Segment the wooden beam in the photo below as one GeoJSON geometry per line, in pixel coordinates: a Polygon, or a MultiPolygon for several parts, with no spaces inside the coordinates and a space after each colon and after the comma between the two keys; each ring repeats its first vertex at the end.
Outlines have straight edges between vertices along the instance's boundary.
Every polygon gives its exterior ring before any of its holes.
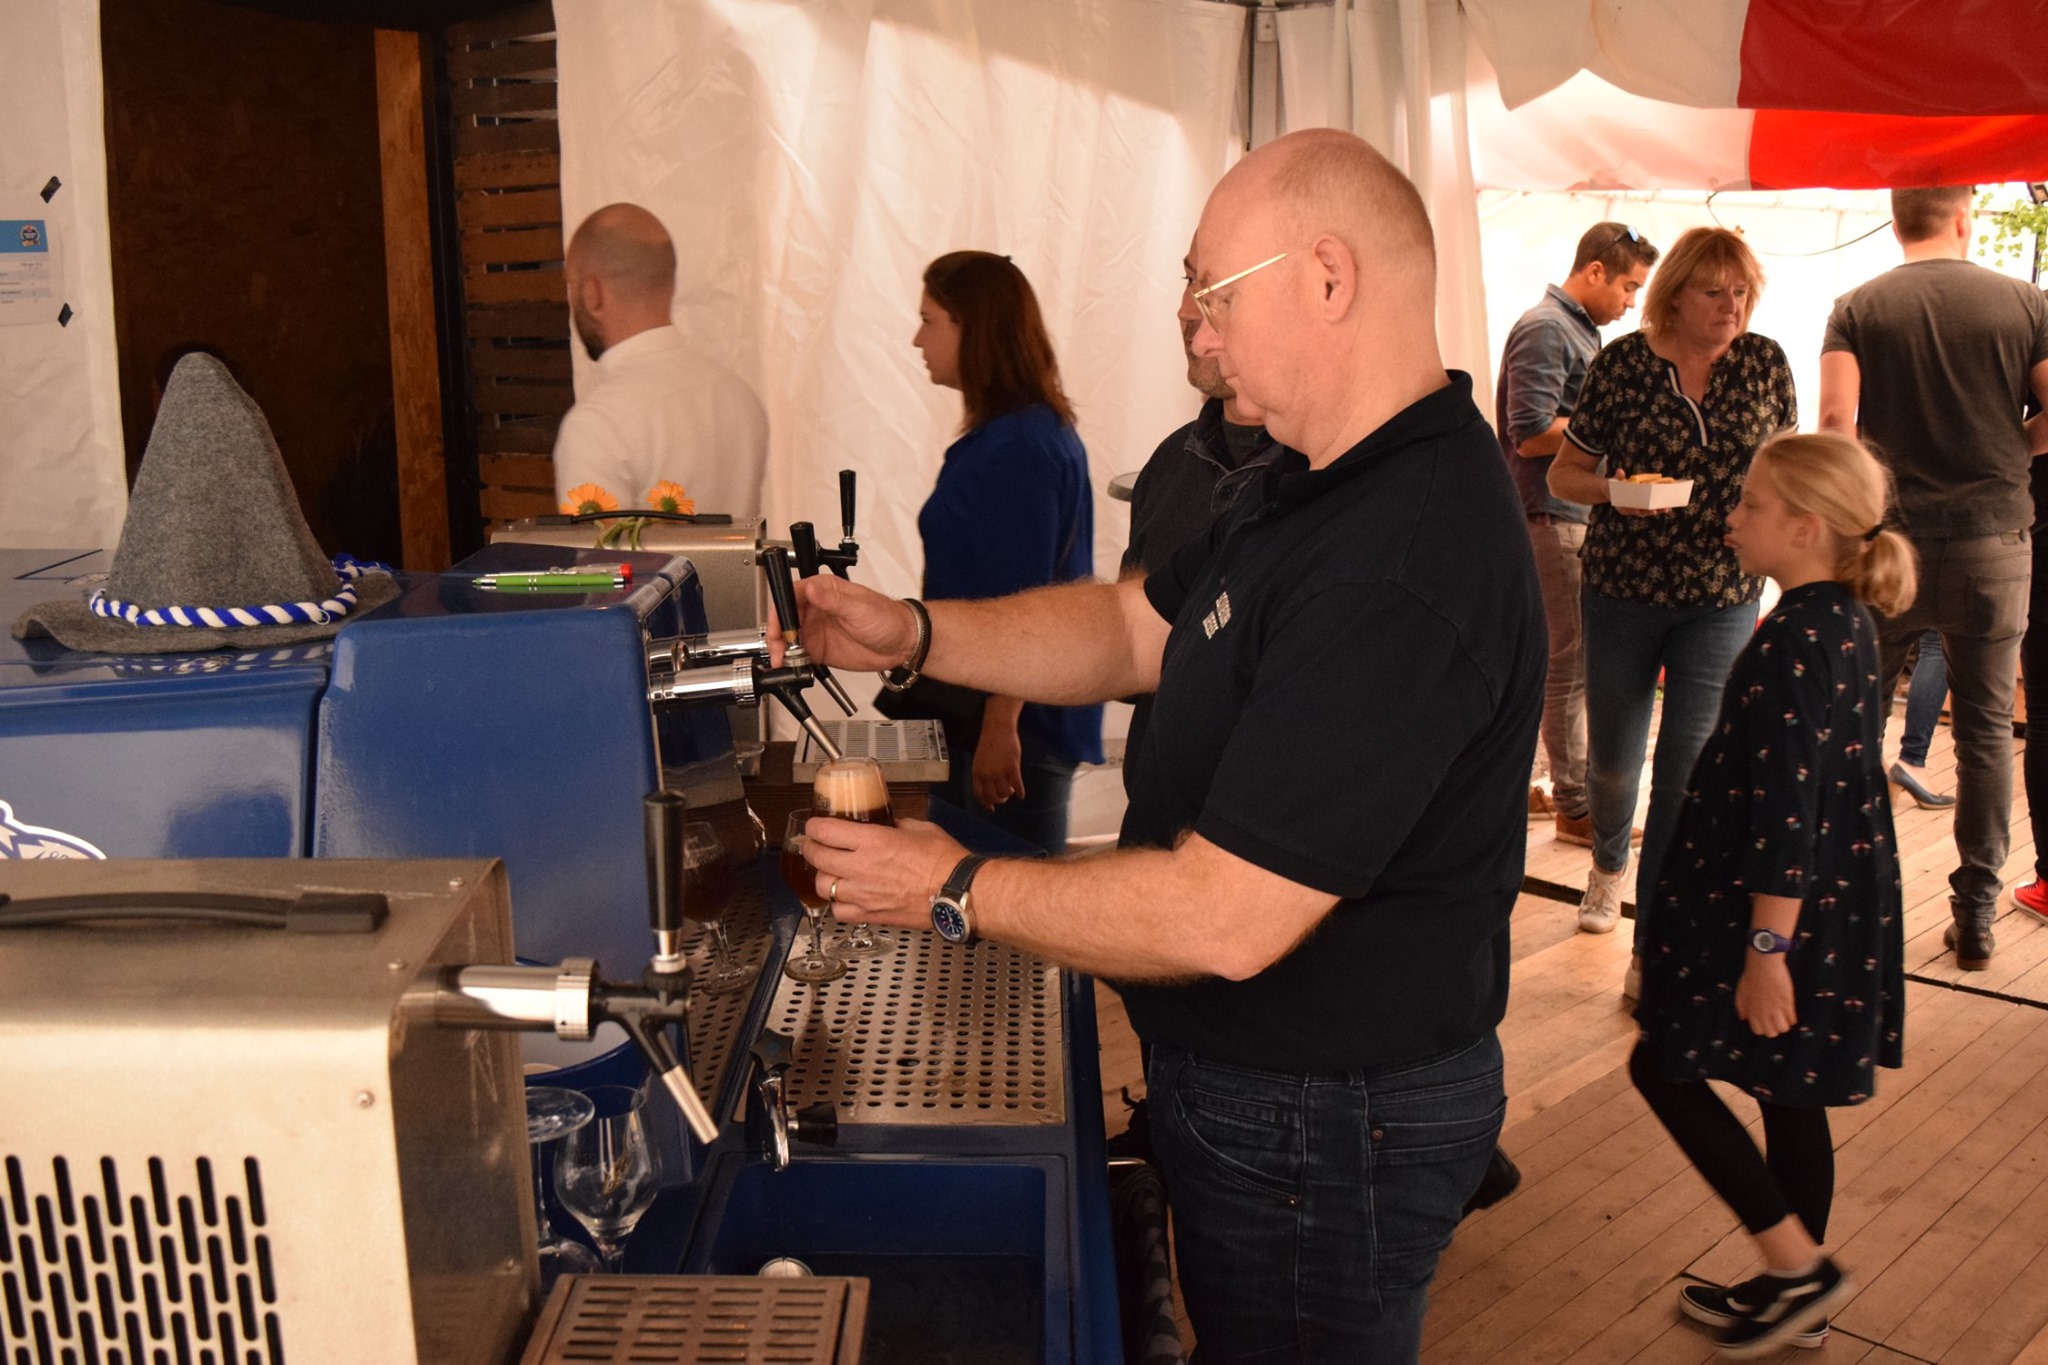
{"type": "Polygon", "coordinates": [[[451,559],[444,441],[426,161],[422,38],[417,33],[379,29],[375,38],[387,288],[394,411],[398,445],[398,479],[404,568],[416,571],[440,571],[451,559]]]}

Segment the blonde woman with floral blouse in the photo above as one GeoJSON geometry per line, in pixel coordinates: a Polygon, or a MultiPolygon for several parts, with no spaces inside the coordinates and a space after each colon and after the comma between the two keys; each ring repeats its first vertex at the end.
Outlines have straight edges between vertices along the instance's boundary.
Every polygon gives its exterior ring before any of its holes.
{"type": "MultiPolygon", "coordinates": [[[[1730,667],[1754,628],[1763,580],[1744,573],[1722,538],[1751,460],[1766,438],[1797,425],[1793,377],[1780,345],[1747,329],[1764,281],[1760,264],[1738,235],[1720,228],[1698,228],[1681,236],[1649,283],[1640,331],[1616,340],[1594,359],[1548,480],[1554,494],[1593,506],[1582,557],[1589,789],[1595,864],[1578,915],[1582,931],[1610,932],[1618,923],[1640,778],[1662,675],[1663,704],[1638,876],[1636,946],[1640,954],[1646,908],[1692,767],[1708,736],[1730,667]],[[1608,477],[1653,473],[1693,482],[1684,507],[1650,511],[1616,508],[1609,499],[1608,477]]],[[[1632,964],[1626,994],[1634,995],[1638,969],[1632,964]]]]}

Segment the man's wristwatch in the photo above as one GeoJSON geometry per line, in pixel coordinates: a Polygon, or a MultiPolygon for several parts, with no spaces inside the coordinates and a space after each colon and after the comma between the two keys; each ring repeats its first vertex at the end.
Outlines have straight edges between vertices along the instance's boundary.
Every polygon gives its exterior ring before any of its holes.
{"type": "Polygon", "coordinates": [[[1760,928],[1753,931],[1749,939],[1749,946],[1756,952],[1767,955],[1787,953],[1795,946],[1795,939],[1782,936],[1767,928],[1760,928]]]}
{"type": "Polygon", "coordinates": [[[930,901],[930,912],[933,928],[945,941],[964,946],[979,942],[971,910],[970,886],[977,872],[989,859],[983,855],[969,854],[957,864],[939,891],[930,901]]]}

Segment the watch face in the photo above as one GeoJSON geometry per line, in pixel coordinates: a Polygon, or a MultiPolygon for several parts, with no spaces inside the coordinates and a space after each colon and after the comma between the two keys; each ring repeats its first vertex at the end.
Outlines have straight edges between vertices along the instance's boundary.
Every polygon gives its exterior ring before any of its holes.
{"type": "Polygon", "coordinates": [[[944,938],[951,942],[959,942],[965,939],[968,931],[966,921],[958,906],[946,900],[938,900],[932,904],[931,915],[934,929],[944,938]]]}

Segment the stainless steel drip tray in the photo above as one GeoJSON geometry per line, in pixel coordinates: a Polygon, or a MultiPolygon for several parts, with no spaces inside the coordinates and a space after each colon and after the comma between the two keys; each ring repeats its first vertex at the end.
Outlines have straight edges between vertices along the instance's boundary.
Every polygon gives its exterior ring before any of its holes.
{"type": "Polygon", "coordinates": [[[889,929],[898,946],[887,955],[850,959],[847,975],[819,986],[782,978],[769,1011],[767,1026],[792,1038],[795,1054],[787,1092],[792,1106],[832,1101],[842,1124],[1033,1126],[1063,1124],[1065,1076],[1059,969],[1046,960],[989,942],[962,950],[927,930],[889,929]]]}

